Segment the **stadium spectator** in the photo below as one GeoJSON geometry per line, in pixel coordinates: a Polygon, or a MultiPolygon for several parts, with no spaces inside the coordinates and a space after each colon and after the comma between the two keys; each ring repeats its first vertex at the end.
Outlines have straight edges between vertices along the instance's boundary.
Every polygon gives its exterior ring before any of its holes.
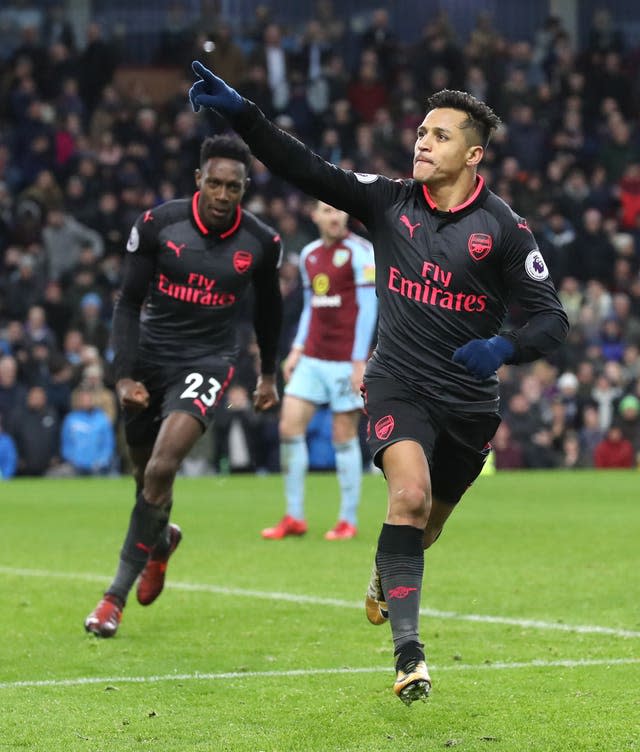
{"type": "Polygon", "coordinates": [[[38,272],[35,258],[31,254],[25,253],[20,255],[17,269],[9,275],[5,291],[4,307],[7,317],[23,321],[27,316],[27,312],[41,300],[45,283],[44,276],[38,272]]]}
{"type": "Polygon", "coordinates": [[[101,475],[108,473],[111,467],[115,442],[113,428],[106,413],[95,405],[93,390],[81,386],[75,394],[75,400],[71,411],[67,413],[62,423],[60,453],[65,466],[60,468],[60,474],[101,475]]]}
{"type": "Polygon", "coordinates": [[[552,468],[555,464],[555,457],[552,445],[552,437],[548,427],[538,409],[536,403],[532,404],[525,394],[519,392],[512,396],[508,402],[504,418],[509,427],[512,436],[523,448],[524,461],[527,468],[552,468]]]}
{"type": "Polygon", "coordinates": [[[603,373],[596,377],[595,383],[591,393],[591,399],[597,404],[601,429],[606,430],[612,423],[614,412],[614,404],[621,395],[621,390],[619,386],[612,384],[610,379],[603,373]]]}
{"type": "Polygon", "coordinates": [[[108,327],[101,317],[103,305],[100,295],[94,292],[88,292],[81,297],[79,309],[79,315],[73,324],[74,328],[81,333],[84,344],[94,345],[100,353],[104,353],[108,343],[110,334],[108,327]]]}
{"type": "Polygon", "coordinates": [[[332,434],[330,442],[333,446],[340,490],[340,506],[337,524],[324,535],[327,540],[351,539],[357,534],[357,509],[359,504],[362,474],[362,459],[358,431],[362,408],[360,390],[376,323],[375,270],[372,247],[368,241],[347,230],[348,214],[318,200],[311,215],[321,237],[301,249],[299,262],[304,292],[304,306],[295,338],[283,366],[283,373],[286,384],[280,420],[281,466],[285,476],[286,514],[277,524],[262,531],[262,537],[271,540],[306,534],[307,530],[304,509],[305,476],[310,464],[306,435],[310,421],[319,407],[328,404],[332,414],[332,434]]]}
{"type": "Polygon", "coordinates": [[[527,173],[533,173],[541,171],[545,166],[544,162],[546,153],[544,146],[546,134],[542,125],[536,122],[534,110],[529,103],[530,95],[527,91],[523,102],[511,107],[511,115],[508,133],[508,149],[510,153],[517,161],[520,168],[527,173]]]}
{"type": "Polygon", "coordinates": [[[605,7],[600,7],[595,10],[593,14],[588,34],[587,49],[589,53],[605,54],[612,51],[617,52],[622,52],[624,47],[624,40],[621,32],[614,23],[609,9],[605,7]]]}
{"type": "Polygon", "coordinates": [[[116,390],[125,415],[125,431],[136,484],[136,498],[114,580],[85,622],[85,629],[103,638],[115,635],[129,593],[138,576],[137,600],[143,605],[150,605],[163,590],[167,562],[182,538],[179,526],[169,523],[175,477],[183,460],[212,421],[233,375],[238,353],[236,331],[243,298],[250,288],[254,294],[254,324],[260,356],[260,370],[252,403],[257,411],[267,410],[279,403],[275,372],[282,303],[277,275],[283,249],[276,231],[240,207],[248,183],[251,154],[245,143],[232,136],[204,139],[195,178],[197,189],[192,198],[170,202],[141,212],[129,234],[122,287],[112,321],[116,390]]]}
{"type": "Polygon", "coordinates": [[[235,42],[232,26],[224,21],[216,24],[213,34],[208,35],[204,33],[199,34],[197,38],[197,48],[196,58],[206,65],[212,65],[217,69],[224,70],[231,80],[238,84],[245,79],[248,67],[247,57],[241,46],[235,42]]]}
{"type": "Polygon", "coordinates": [[[525,462],[522,447],[519,441],[513,437],[508,422],[502,421],[495,433],[491,443],[494,456],[495,466],[497,470],[501,470],[520,469],[525,467],[525,462]]]}
{"type": "Polygon", "coordinates": [[[580,413],[581,403],[578,394],[579,382],[577,376],[572,372],[569,371],[562,374],[557,381],[558,392],[557,399],[564,405],[565,411],[565,419],[568,427],[575,429],[579,428],[580,420],[580,413]]]}
{"type": "Polygon", "coordinates": [[[55,2],[46,9],[42,25],[42,41],[48,49],[53,45],[59,44],[72,51],[76,48],[75,37],[75,32],[72,24],[68,17],[63,3],[55,2]]]}
{"type": "Polygon", "coordinates": [[[72,270],[79,260],[81,255],[81,251],[86,243],[91,249],[96,259],[102,256],[104,248],[103,239],[97,232],[85,226],[63,211],[58,209],[49,211],[42,233],[49,277],[55,280],[60,280],[66,272],[72,270]]]}
{"type": "Polygon", "coordinates": [[[29,344],[42,343],[46,344],[50,348],[56,348],[56,339],[54,334],[48,325],[45,310],[42,306],[38,305],[31,306],[27,313],[25,325],[25,336],[29,344]]]}
{"type": "Polygon", "coordinates": [[[4,431],[2,418],[0,415],[0,481],[10,479],[15,475],[18,457],[15,443],[12,437],[4,431]]]}
{"type": "Polygon", "coordinates": [[[566,432],[562,440],[561,453],[561,458],[559,462],[558,467],[565,470],[569,470],[586,468],[592,466],[590,459],[582,450],[579,438],[575,431],[570,430],[566,432]]]}
{"type": "Polygon", "coordinates": [[[624,438],[632,443],[637,460],[640,460],[640,399],[633,394],[628,394],[623,396],[618,405],[618,417],[614,421],[620,428],[624,438]]]}
{"type": "Polygon", "coordinates": [[[380,309],[377,346],[366,372],[363,389],[369,422],[371,455],[387,477],[388,511],[381,532],[367,597],[367,615],[374,624],[390,621],[397,674],[393,692],[406,704],[427,697],[431,684],[418,631],[425,548],[435,542],[454,507],[481,470],[488,452],[487,444],[499,424],[497,369],[504,363],[530,362],[557,349],[567,335],[568,322],[534,238],[520,217],[488,190],[477,170],[490,137],[501,121],[486,104],[460,92],[439,91],[428,100],[426,115],[417,132],[412,180],[403,181],[349,172],[323,161],[303,144],[273,126],[256,107],[200,63],[192,63],[198,79],[188,94],[194,109],[211,108],[226,116],[268,168],[307,192],[358,218],[371,233],[376,257],[376,286],[380,309]],[[518,298],[527,322],[505,337],[498,334],[506,316],[506,296],[518,298]],[[473,294],[454,286],[460,302],[456,308],[450,285],[453,278],[473,281],[473,294]],[[492,268],[475,266],[491,252],[494,240],[487,232],[500,232],[492,268]],[[470,420],[469,406],[477,411],[470,420]]]}
{"type": "Polygon", "coordinates": [[[17,408],[11,415],[11,431],[16,443],[18,454],[18,474],[26,476],[43,476],[53,470],[59,462],[60,424],[57,410],[48,405],[46,391],[42,386],[33,386],[28,391],[25,405],[17,408]]]}
{"type": "Polygon", "coordinates": [[[91,22],[88,26],[86,31],[87,37],[86,44],[79,57],[79,80],[81,96],[86,105],[88,116],[92,114],[102,95],[104,89],[111,82],[118,63],[116,49],[113,44],[103,38],[102,29],[99,23],[91,22]]]}
{"type": "Polygon", "coordinates": [[[313,109],[319,112],[324,112],[328,103],[329,91],[324,70],[330,58],[335,51],[329,36],[329,31],[317,18],[312,18],[306,24],[303,33],[298,41],[297,49],[292,62],[293,68],[300,73],[304,81],[312,85],[320,83],[323,89],[317,89],[317,96],[322,96],[323,102],[327,102],[323,108],[319,106],[313,109]]]}
{"type": "Polygon", "coordinates": [[[11,354],[0,356],[0,418],[6,426],[13,410],[24,404],[26,397],[26,388],[18,379],[18,364],[16,358],[11,354]]]}
{"type": "Polygon", "coordinates": [[[382,81],[391,84],[398,61],[399,40],[390,23],[390,15],[388,9],[383,7],[378,7],[372,11],[370,22],[361,35],[359,40],[361,53],[365,51],[373,51],[380,67],[382,81]]]}
{"type": "Polygon", "coordinates": [[[58,350],[48,346],[44,341],[29,346],[26,359],[21,368],[26,383],[30,386],[41,386],[46,390],[48,402],[63,416],[70,408],[71,384],[73,373],[72,369],[58,350]]]}
{"type": "Polygon", "coordinates": [[[55,338],[55,345],[58,349],[62,349],[63,342],[70,326],[73,315],[73,310],[71,306],[64,298],[61,284],[55,280],[49,280],[44,290],[42,306],[44,310],[47,324],[51,329],[55,338]]]}
{"type": "Polygon", "coordinates": [[[284,260],[280,270],[279,280],[283,303],[283,320],[278,351],[283,358],[288,354],[296,334],[303,306],[303,296],[302,283],[298,267],[298,260],[284,260]]]}
{"type": "Polygon", "coordinates": [[[353,110],[360,119],[366,123],[372,123],[379,108],[387,107],[389,103],[389,93],[380,76],[378,56],[373,50],[366,50],[361,54],[357,75],[348,87],[347,94],[348,100],[353,110]]]}
{"type": "Polygon", "coordinates": [[[93,397],[94,405],[104,411],[113,426],[115,427],[119,412],[116,397],[112,389],[106,387],[104,381],[104,368],[98,363],[91,363],[83,367],[80,384],[72,393],[72,402],[79,389],[87,390],[93,392],[93,397]]]}
{"type": "Polygon", "coordinates": [[[598,444],[595,449],[594,456],[594,467],[602,469],[629,468],[635,467],[635,457],[632,443],[625,438],[619,425],[613,425],[608,428],[605,436],[598,444]]]}
{"type": "Polygon", "coordinates": [[[638,225],[638,220],[640,216],[640,164],[638,162],[627,165],[619,183],[620,219],[620,225],[622,229],[629,230],[635,230],[638,225]]]}
{"type": "Polygon", "coordinates": [[[595,449],[605,435],[600,425],[600,421],[599,412],[596,404],[592,403],[587,403],[583,405],[581,412],[581,426],[578,433],[581,450],[583,455],[589,463],[589,466],[593,466],[595,449]]]}
{"type": "Polygon", "coordinates": [[[606,234],[603,227],[603,218],[601,212],[594,208],[588,208],[582,216],[582,224],[577,231],[576,238],[569,248],[569,273],[583,282],[591,280],[599,280],[606,288],[612,283],[615,257],[615,249],[606,234]]]}
{"type": "Polygon", "coordinates": [[[611,114],[608,119],[606,140],[599,155],[599,160],[602,164],[611,183],[616,184],[622,179],[629,164],[634,164],[640,162],[640,149],[634,141],[632,130],[628,122],[621,117],[611,114]]]}
{"type": "Polygon", "coordinates": [[[271,94],[271,106],[275,112],[282,112],[286,110],[288,105],[290,92],[289,77],[292,62],[290,53],[285,49],[281,27],[277,23],[269,22],[264,28],[261,40],[251,52],[249,61],[251,66],[262,68],[266,71],[266,78],[271,94]]]}
{"type": "Polygon", "coordinates": [[[261,438],[260,424],[262,418],[253,409],[248,390],[240,384],[231,384],[224,400],[225,409],[221,409],[214,425],[214,447],[213,466],[218,473],[234,472],[255,472],[258,468],[258,449],[257,445],[261,438]]]}

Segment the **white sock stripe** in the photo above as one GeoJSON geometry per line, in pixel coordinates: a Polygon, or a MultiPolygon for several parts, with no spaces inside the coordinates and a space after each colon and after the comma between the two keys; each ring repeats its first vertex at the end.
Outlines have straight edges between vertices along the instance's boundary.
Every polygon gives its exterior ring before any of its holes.
{"type": "MultiPolygon", "coordinates": [[[[578,625],[558,622],[479,614],[468,614],[451,611],[442,611],[430,608],[424,608],[419,611],[421,615],[440,619],[509,625],[535,629],[587,634],[602,634],[625,638],[640,638],[640,631],[596,625],[578,625]]],[[[164,585],[168,589],[245,597],[267,600],[342,608],[363,608],[363,603],[329,598],[280,592],[260,591],[196,583],[168,582],[164,585]]],[[[60,578],[108,584],[109,580],[108,576],[86,573],[58,572],[42,570],[4,567],[0,567],[0,574],[15,576],[60,578]]]]}
{"type": "MultiPolygon", "coordinates": [[[[12,682],[0,682],[0,689],[10,689],[44,687],[65,687],[100,684],[133,683],[156,683],[170,681],[204,681],[231,680],[253,678],[284,678],[302,676],[345,675],[390,672],[390,666],[382,667],[307,669],[235,672],[175,674],[143,676],[97,677],[83,677],[63,679],[33,680],[23,680],[12,682]]],[[[605,659],[557,660],[553,661],[537,660],[526,662],[502,662],[475,664],[463,664],[440,666],[430,665],[430,670],[436,672],[453,671],[500,670],[538,668],[573,668],[640,664],[640,658],[615,658],[605,659]]]]}

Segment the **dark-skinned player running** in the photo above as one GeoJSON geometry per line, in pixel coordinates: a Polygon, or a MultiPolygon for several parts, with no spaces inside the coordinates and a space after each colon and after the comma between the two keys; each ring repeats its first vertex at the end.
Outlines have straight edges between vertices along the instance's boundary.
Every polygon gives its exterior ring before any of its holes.
{"type": "Polygon", "coordinates": [[[210,424],[233,377],[238,350],[235,326],[243,299],[253,287],[255,332],[262,362],[253,398],[255,410],[268,410],[280,402],[276,387],[276,353],[283,312],[278,277],[282,246],[277,232],[240,206],[249,181],[251,154],[246,144],[234,136],[221,136],[203,141],[199,168],[195,172],[196,193],[189,199],[171,201],[142,213],[134,224],[127,243],[123,282],[113,316],[113,339],[117,395],[124,411],[126,438],[136,483],[136,498],[115,577],[93,612],[85,620],[86,630],[102,637],[112,637],[117,631],[129,592],[138,578],[137,599],[143,606],[152,603],[163,589],[168,560],[182,540],[181,528],[170,522],[175,476],[184,458],[210,424]]]}

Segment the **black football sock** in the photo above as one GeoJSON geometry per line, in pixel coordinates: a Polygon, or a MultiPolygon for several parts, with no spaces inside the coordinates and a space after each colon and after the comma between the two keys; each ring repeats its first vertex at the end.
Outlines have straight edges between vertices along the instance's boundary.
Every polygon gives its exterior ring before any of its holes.
{"type": "Polygon", "coordinates": [[[392,525],[384,523],[379,537],[376,561],[389,614],[395,654],[404,653],[414,646],[422,647],[418,635],[420,601],[424,566],[423,530],[407,525],[392,525]]]}
{"type": "Polygon", "coordinates": [[[169,550],[171,542],[169,521],[172,504],[171,500],[166,507],[167,521],[164,528],[161,532],[154,546],[154,553],[165,554],[169,550]]]}
{"type": "Polygon", "coordinates": [[[150,551],[159,540],[164,530],[168,528],[169,511],[172,503],[162,506],[150,504],[144,499],[143,493],[139,492],[131,516],[129,526],[120,555],[119,565],[113,582],[105,593],[119,597],[124,603],[136,579],[146,564],[150,551]]]}

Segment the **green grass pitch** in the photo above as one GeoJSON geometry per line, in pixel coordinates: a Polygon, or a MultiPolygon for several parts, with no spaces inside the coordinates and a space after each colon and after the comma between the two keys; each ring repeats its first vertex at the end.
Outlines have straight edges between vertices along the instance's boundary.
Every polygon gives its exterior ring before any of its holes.
{"type": "Polygon", "coordinates": [[[170,566],[167,589],[152,607],[141,608],[132,596],[116,638],[103,641],[85,633],[82,624],[112,576],[133,500],[131,479],[14,481],[0,485],[1,544],[0,549],[0,751],[75,752],[287,752],[473,750],[492,752],[640,752],[640,501],[638,472],[573,472],[501,473],[479,479],[454,513],[440,541],[427,553],[421,629],[435,686],[428,702],[404,707],[392,693],[393,662],[389,626],[373,627],[367,622],[361,605],[386,501],[384,480],[378,476],[365,477],[358,538],[347,542],[325,542],[322,535],[335,521],[338,506],[335,476],[314,474],[307,480],[308,535],[302,539],[262,541],[259,531],[283,515],[281,477],[213,477],[176,480],[174,515],[185,536],[170,566]]]}

